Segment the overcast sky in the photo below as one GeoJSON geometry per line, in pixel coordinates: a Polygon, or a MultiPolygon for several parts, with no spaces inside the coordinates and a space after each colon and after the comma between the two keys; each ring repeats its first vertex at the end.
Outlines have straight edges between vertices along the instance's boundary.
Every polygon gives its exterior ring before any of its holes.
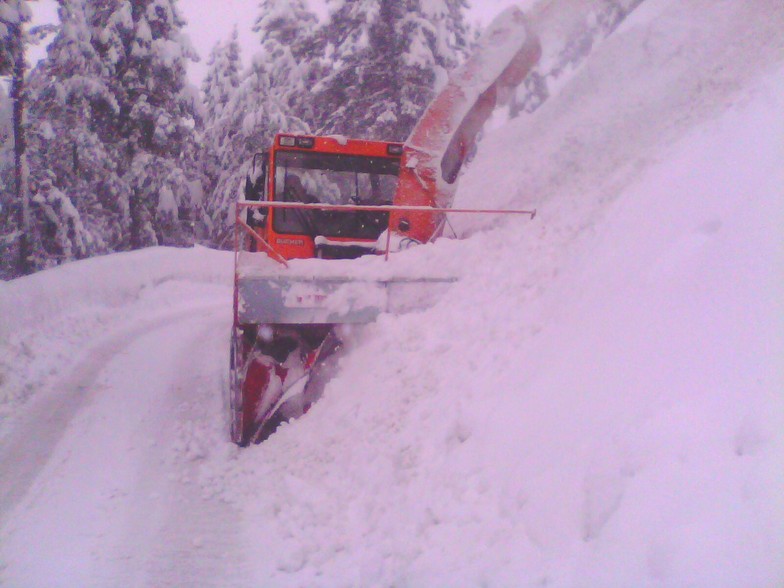
{"type": "MultiPolygon", "coordinates": [[[[258,38],[250,31],[259,12],[257,0],[178,0],[177,4],[182,15],[188,22],[186,30],[195,49],[201,57],[201,62],[189,65],[189,75],[192,83],[200,84],[206,70],[206,62],[211,50],[217,42],[228,38],[234,25],[238,26],[244,64],[248,64],[249,58],[258,47],[258,38]]],[[[514,0],[470,0],[471,8],[469,14],[470,20],[486,23],[504,8],[516,3],[514,0]]],[[[55,0],[42,0],[31,3],[37,23],[57,21],[55,0]]],[[[308,0],[312,9],[323,18],[326,13],[325,0],[308,0]]],[[[36,52],[39,57],[43,55],[43,47],[36,52]]]]}

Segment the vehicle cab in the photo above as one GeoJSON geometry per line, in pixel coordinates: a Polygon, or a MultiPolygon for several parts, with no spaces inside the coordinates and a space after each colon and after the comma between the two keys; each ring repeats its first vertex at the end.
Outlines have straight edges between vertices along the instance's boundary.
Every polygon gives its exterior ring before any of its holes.
{"type": "Polygon", "coordinates": [[[358,140],[334,136],[324,137],[278,134],[271,149],[256,156],[245,184],[245,200],[312,204],[314,207],[256,209],[248,211],[248,223],[270,247],[284,259],[309,258],[346,259],[374,252],[379,235],[388,227],[389,211],[319,209],[318,205],[368,206],[391,205],[397,189],[403,145],[398,143],[358,140]]]}

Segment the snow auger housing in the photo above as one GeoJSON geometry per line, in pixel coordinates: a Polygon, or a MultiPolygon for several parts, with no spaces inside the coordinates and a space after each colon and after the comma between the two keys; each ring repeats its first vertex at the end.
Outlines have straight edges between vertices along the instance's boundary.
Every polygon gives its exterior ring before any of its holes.
{"type": "Polygon", "coordinates": [[[534,215],[533,211],[458,210],[451,207],[458,174],[481,129],[502,97],[520,83],[540,58],[540,47],[519,10],[513,7],[500,15],[488,28],[470,59],[450,76],[448,84],[431,103],[406,143],[278,134],[269,150],[255,156],[244,185],[244,197],[236,204],[234,318],[231,353],[231,437],[240,446],[265,439],[281,422],[306,411],[321,391],[312,376],[341,345],[340,325],[372,322],[382,312],[405,310],[413,299],[421,307],[423,299],[435,299],[454,277],[392,274],[383,272],[355,272],[351,260],[365,255],[388,254],[413,243],[426,243],[441,235],[447,212],[510,212],[534,215]]]}

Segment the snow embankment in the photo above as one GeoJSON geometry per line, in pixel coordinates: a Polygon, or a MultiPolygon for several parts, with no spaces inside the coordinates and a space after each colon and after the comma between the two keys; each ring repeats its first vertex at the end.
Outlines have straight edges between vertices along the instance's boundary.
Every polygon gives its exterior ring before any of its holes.
{"type": "MultiPolygon", "coordinates": [[[[564,89],[529,120],[517,121],[487,139],[458,196],[462,204],[538,206],[540,213],[532,223],[512,221],[478,233],[490,223],[460,222],[471,237],[459,245],[465,268],[460,283],[433,309],[402,317],[387,316],[357,333],[323,399],[306,416],[231,461],[221,449],[205,457],[202,468],[203,490],[244,508],[248,544],[257,546],[256,573],[278,586],[335,585],[777,586],[784,582],[784,494],[782,421],[784,260],[781,246],[784,77],[781,29],[784,7],[779,2],[649,1],[618,34],[605,43],[564,89]]],[[[447,244],[416,252],[437,259],[447,244]]]]}
{"type": "Polygon", "coordinates": [[[182,280],[231,284],[233,267],[229,254],[200,247],[181,249],[159,247],[85,260],[8,282],[0,282],[0,338],[4,339],[12,332],[27,328],[37,328],[45,325],[47,318],[70,313],[80,309],[90,309],[96,306],[120,306],[142,296],[145,289],[170,281],[182,280]]]}
{"type": "Polygon", "coordinates": [[[562,218],[563,225],[507,226],[463,241],[467,272],[442,303],[425,312],[401,317],[386,316],[357,335],[322,400],[301,420],[285,427],[264,444],[234,456],[219,447],[209,450],[201,465],[203,491],[243,508],[248,544],[257,547],[256,574],[279,586],[336,585],[774,586],[784,581],[784,474],[783,402],[784,310],[784,259],[781,247],[784,120],[784,86],[780,69],[721,117],[687,134],[627,187],[597,221],[543,261],[528,257],[580,218],[562,218]]]}
{"type": "Polygon", "coordinates": [[[214,301],[215,289],[228,289],[225,298],[230,315],[233,259],[231,254],[202,248],[179,249],[161,247],[79,261],[9,282],[0,282],[0,422],[41,386],[49,375],[56,373],[74,361],[75,356],[113,328],[125,326],[154,309],[158,312],[174,309],[184,309],[214,301]]]}

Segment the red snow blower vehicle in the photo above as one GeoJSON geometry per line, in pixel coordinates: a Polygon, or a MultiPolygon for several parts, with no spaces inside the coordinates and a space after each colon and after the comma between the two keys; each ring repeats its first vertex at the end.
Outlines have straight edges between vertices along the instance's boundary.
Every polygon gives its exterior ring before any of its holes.
{"type": "Polygon", "coordinates": [[[446,86],[431,103],[405,143],[279,134],[270,149],[256,156],[246,180],[244,198],[236,204],[234,318],[232,333],[230,383],[231,439],[241,447],[267,438],[281,422],[305,413],[320,392],[330,359],[341,346],[341,332],[345,325],[369,323],[382,313],[405,307],[406,291],[439,293],[452,279],[448,276],[413,276],[351,271],[355,260],[366,255],[387,256],[411,244],[430,242],[442,234],[448,212],[535,214],[531,211],[463,210],[451,208],[458,174],[482,127],[504,95],[520,84],[540,58],[540,46],[519,9],[511,8],[500,15],[485,31],[474,54],[451,75],[446,86]]]}

